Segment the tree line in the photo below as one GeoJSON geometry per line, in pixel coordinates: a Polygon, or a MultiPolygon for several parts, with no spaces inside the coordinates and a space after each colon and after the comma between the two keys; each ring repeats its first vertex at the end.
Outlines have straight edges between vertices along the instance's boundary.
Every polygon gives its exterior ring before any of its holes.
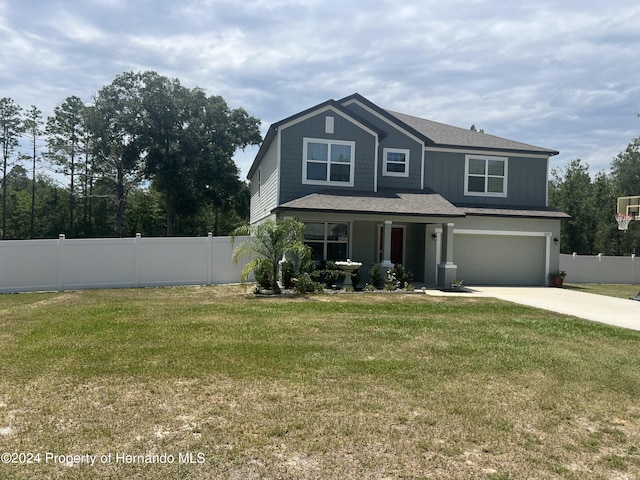
{"type": "Polygon", "coordinates": [[[561,252],[594,255],[600,253],[607,255],[621,255],[640,254],[640,221],[630,222],[628,231],[619,231],[614,217],[617,209],[617,198],[627,196],[640,196],[640,138],[634,138],[625,149],[614,158],[611,165],[610,173],[600,172],[592,179],[589,173],[589,165],[579,159],[572,160],[565,168],[552,170],[549,185],[549,205],[569,214],[571,218],[563,221],[561,232],[561,252]]]}
{"type": "Polygon", "coordinates": [[[91,103],[84,103],[77,95],[66,98],[45,121],[36,105],[25,110],[8,97],[0,99],[0,144],[2,151],[1,189],[2,193],[2,239],[55,238],[62,232],[68,237],[119,236],[202,235],[212,231],[216,235],[226,235],[247,221],[249,212],[249,188],[240,178],[233,156],[237,149],[260,143],[259,119],[251,116],[242,108],[230,109],[222,97],[209,95],[199,87],[187,88],[177,79],[168,78],[152,71],[123,73],[95,94],[91,103]],[[46,170],[64,177],[68,184],[61,185],[46,170]]]}
{"type": "MultiPolygon", "coordinates": [[[[2,159],[0,178],[2,223],[1,239],[54,238],[63,232],[68,237],[131,236],[140,232],[143,236],[229,234],[248,220],[250,199],[248,184],[241,181],[233,156],[237,149],[260,143],[259,120],[240,108],[231,110],[221,96],[210,96],[201,88],[187,88],[178,81],[148,70],[145,72],[124,72],[98,91],[88,105],[76,96],[66,98],[45,121],[36,105],[24,110],[8,97],[0,98],[0,143],[2,159]],[[62,175],[69,184],[63,185],[55,180],[62,175]]],[[[587,164],[579,159],[572,160],[565,168],[552,170],[549,185],[549,205],[571,215],[562,225],[561,248],[562,253],[622,255],[640,252],[640,221],[632,222],[626,232],[620,232],[614,219],[618,196],[640,195],[640,138],[635,138],[612,162],[610,173],[600,172],[592,180],[587,164]]]]}

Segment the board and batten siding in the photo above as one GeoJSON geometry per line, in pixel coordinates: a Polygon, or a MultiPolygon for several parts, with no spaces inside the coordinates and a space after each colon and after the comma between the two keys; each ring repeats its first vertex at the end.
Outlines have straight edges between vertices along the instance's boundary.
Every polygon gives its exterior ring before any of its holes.
{"type": "Polygon", "coordinates": [[[468,151],[468,154],[493,156],[507,158],[508,163],[507,198],[485,196],[465,195],[464,191],[465,171],[465,151],[448,152],[434,150],[427,148],[425,152],[425,186],[436,191],[449,201],[458,204],[480,204],[484,205],[544,207],[547,203],[548,157],[542,157],[523,156],[502,152],[493,152],[481,153],[468,151]]]}
{"type": "Polygon", "coordinates": [[[374,113],[355,102],[346,105],[346,108],[376,127],[385,132],[385,136],[380,140],[378,156],[378,188],[385,189],[412,189],[417,190],[422,188],[422,177],[423,155],[424,144],[415,137],[402,130],[394,123],[374,113]],[[406,149],[410,151],[409,166],[409,173],[408,177],[390,176],[384,176],[384,149],[406,149]]]}
{"type": "Polygon", "coordinates": [[[260,167],[255,171],[250,179],[251,199],[250,224],[258,222],[270,216],[272,211],[278,204],[278,186],[279,182],[278,167],[278,139],[276,138],[271,144],[260,164],[260,167]]]}
{"type": "Polygon", "coordinates": [[[320,191],[330,189],[349,189],[365,191],[374,191],[374,170],[377,142],[376,136],[335,112],[325,111],[304,120],[280,129],[281,143],[280,174],[280,204],[320,191]],[[355,160],[354,183],[353,187],[326,185],[310,185],[302,183],[303,167],[303,148],[304,138],[309,138],[355,142],[355,160]],[[326,116],[334,117],[334,134],[326,133],[326,116]]]}

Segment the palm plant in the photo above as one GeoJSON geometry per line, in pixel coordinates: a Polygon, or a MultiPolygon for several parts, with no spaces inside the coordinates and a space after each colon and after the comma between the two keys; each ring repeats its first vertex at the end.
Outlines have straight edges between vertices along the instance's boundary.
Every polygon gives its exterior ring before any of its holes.
{"type": "Polygon", "coordinates": [[[248,240],[238,245],[233,251],[232,258],[237,264],[240,259],[248,257],[252,259],[245,266],[241,273],[241,278],[244,283],[251,273],[262,267],[269,272],[269,281],[273,292],[279,292],[278,279],[278,271],[281,260],[287,255],[304,255],[306,247],[303,242],[304,226],[300,221],[291,218],[280,220],[268,220],[256,225],[247,225],[237,228],[231,236],[234,243],[237,236],[250,236],[248,240]]]}

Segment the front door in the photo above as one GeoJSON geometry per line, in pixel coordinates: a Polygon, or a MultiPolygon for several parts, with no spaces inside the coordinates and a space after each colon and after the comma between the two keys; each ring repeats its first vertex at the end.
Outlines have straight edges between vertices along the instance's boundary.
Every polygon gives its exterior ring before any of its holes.
{"type": "MultiPolygon", "coordinates": [[[[391,234],[391,256],[390,261],[395,264],[403,264],[404,246],[404,227],[392,227],[391,234]]],[[[379,229],[379,262],[383,262],[384,240],[384,230],[381,226],[379,229]]]]}

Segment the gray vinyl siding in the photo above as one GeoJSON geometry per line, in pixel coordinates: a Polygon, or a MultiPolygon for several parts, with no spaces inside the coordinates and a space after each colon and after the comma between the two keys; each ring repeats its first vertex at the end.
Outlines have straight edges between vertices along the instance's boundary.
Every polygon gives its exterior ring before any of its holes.
{"type": "Polygon", "coordinates": [[[272,210],[277,206],[278,186],[277,155],[277,140],[272,142],[261,162],[259,167],[250,179],[251,198],[250,223],[255,223],[270,215],[272,210]]]}
{"type": "Polygon", "coordinates": [[[548,164],[548,160],[539,158],[515,157],[509,157],[509,197],[510,203],[517,205],[540,206],[546,206],[547,200],[548,164]]]}
{"type": "Polygon", "coordinates": [[[329,189],[349,189],[367,191],[373,191],[374,185],[374,164],[376,148],[376,136],[334,112],[323,112],[310,118],[282,129],[281,134],[281,181],[280,204],[316,192],[329,189]],[[323,185],[306,185],[302,183],[303,161],[303,138],[309,138],[350,141],[355,142],[355,156],[354,187],[323,185]],[[334,134],[325,134],[325,119],[328,115],[335,118],[334,134]]]}
{"type": "Polygon", "coordinates": [[[424,282],[425,247],[425,228],[424,224],[409,224],[406,229],[405,250],[405,266],[413,275],[414,282],[424,282]]]}
{"type": "Polygon", "coordinates": [[[396,130],[388,130],[388,134],[380,143],[378,162],[378,188],[386,189],[421,189],[422,152],[423,150],[422,145],[396,130]],[[399,149],[407,149],[410,151],[409,158],[409,177],[384,176],[384,148],[399,149]]]}
{"type": "Polygon", "coordinates": [[[377,262],[377,231],[376,222],[358,221],[354,221],[352,233],[352,250],[350,254],[352,260],[362,262],[361,272],[361,280],[364,284],[369,282],[369,272],[373,264],[377,262]]]}
{"type": "Polygon", "coordinates": [[[507,198],[501,198],[482,196],[465,195],[464,191],[465,171],[465,153],[443,152],[426,151],[425,168],[425,186],[432,189],[440,194],[449,201],[458,204],[470,204],[508,206],[546,206],[547,184],[547,158],[518,157],[494,152],[486,155],[504,157],[508,159],[507,198]]]}
{"type": "Polygon", "coordinates": [[[353,103],[345,107],[370,124],[375,126],[385,132],[386,136],[380,141],[378,156],[378,188],[386,189],[421,189],[423,145],[419,142],[408,136],[392,124],[371,113],[357,104],[353,103]],[[399,149],[406,149],[410,150],[410,158],[409,177],[386,176],[383,174],[384,164],[384,148],[399,149]]]}

